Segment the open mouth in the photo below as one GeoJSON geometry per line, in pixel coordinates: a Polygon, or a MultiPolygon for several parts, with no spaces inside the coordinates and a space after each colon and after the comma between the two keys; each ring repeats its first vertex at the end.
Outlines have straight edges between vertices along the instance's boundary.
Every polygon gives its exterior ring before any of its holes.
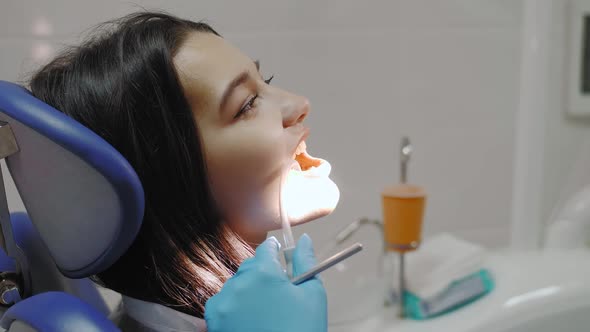
{"type": "Polygon", "coordinates": [[[312,156],[307,153],[307,147],[305,141],[301,141],[301,142],[296,149],[292,157],[293,161],[291,166],[291,170],[302,172],[304,175],[316,177],[317,176],[329,176],[331,169],[330,165],[325,159],[316,158],[312,156]]]}
{"type": "Polygon", "coordinates": [[[315,158],[308,154],[306,150],[307,148],[305,141],[301,141],[301,142],[296,149],[295,153],[293,154],[293,158],[296,162],[293,167],[299,166],[299,171],[307,171],[314,167],[319,167],[323,161],[321,159],[315,158]]]}

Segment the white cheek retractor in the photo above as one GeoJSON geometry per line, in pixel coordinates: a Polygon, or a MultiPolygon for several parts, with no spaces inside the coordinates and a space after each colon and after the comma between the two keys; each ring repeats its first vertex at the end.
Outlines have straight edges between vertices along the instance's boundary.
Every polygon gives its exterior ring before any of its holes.
{"type": "Polygon", "coordinates": [[[284,190],[286,180],[290,167],[282,171],[279,193],[280,216],[281,220],[284,243],[283,253],[286,265],[287,274],[293,284],[297,285],[306,281],[323,271],[337,264],[347,258],[359,252],[363,249],[362,244],[356,243],[350,247],[334,255],[302,274],[296,277],[293,276],[293,252],[295,248],[295,242],[294,240],[288,213],[286,206],[286,202],[284,190]]]}

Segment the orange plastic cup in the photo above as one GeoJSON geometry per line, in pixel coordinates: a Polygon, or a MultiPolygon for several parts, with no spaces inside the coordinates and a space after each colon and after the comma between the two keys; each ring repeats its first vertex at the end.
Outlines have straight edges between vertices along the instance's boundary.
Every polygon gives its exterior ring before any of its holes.
{"type": "Polygon", "coordinates": [[[426,194],[423,188],[414,185],[404,184],[400,184],[385,188],[382,193],[382,202],[384,229],[384,235],[388,250],[393,251],[404,252],[414,250],[420,245],[423,217],[425,208],[426,194]]]}

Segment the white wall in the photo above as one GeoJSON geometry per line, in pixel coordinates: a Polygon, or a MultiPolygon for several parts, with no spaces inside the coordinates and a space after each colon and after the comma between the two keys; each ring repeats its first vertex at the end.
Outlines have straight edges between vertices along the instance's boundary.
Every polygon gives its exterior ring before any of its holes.
{"type": "Polygon", "coordinates": [[[571,19],[567,0],[559,0],[553,2],[553,23],[551,31],[552,36],[550,74],[554,78],[550,83],[550,111],[547,116],[544,145],[544,172],[545,178],[541,216],[545,222],[550,222],[551,213],[561,200],[566,199],[583,185],[590,183],[590,141],[590,118],[574,118],[566,114],[567,102],[567,92],[564,88],[567,76],[569,53],[568,45],[571,19]]]}

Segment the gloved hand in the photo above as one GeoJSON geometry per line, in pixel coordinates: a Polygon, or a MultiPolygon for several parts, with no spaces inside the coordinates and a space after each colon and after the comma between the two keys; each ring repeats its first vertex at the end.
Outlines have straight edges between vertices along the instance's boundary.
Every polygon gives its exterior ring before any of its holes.
{"type": "MultiPolygon", "coordinates": [[[[226,282],[220,292],[208,300],[205,307],[205,318],[209,332],[224,332],[245,331],[268,332],[327,332],[327,300],[325,290],[319,278],[313,278],[297,286],[292,284],[283,269],[278,258],[280,246],[276,238],[271,237],[258,246],[255,256],[244,261],[235,275],[226,282]]],[[[304,234],[299,240],[293,254],[293,272],[295,276],[304,273],[316,264],[310,237],[304,234]]]]}

